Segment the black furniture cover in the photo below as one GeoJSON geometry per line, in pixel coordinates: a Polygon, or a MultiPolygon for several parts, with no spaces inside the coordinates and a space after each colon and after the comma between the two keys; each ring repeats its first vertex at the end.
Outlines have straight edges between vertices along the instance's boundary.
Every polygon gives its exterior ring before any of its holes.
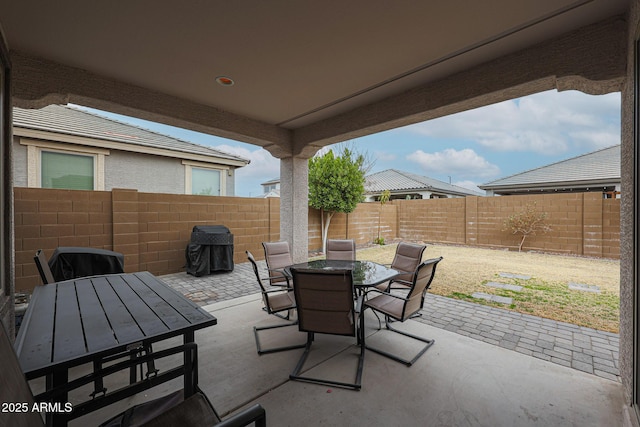
{"type": "Polygon", "coordinates": [[[124,255],[121,253],[103,249],[84,247],[57,247],[48,262],[50,268],[56,281],[61,281],[90,276],[96,275],[124,273],[124,255]]]}
{"type": "Polygon", "coordinates": [[[191,240],[187,247],[185,252],[187,273],[198,277],[209,274],[216,271],[233,271],[234,267],[233,258],[234,247],[233,240],[233,236],[227,227],[220,225],[215,225],[207,226],[199,225],[192,228],[191,240]]]}

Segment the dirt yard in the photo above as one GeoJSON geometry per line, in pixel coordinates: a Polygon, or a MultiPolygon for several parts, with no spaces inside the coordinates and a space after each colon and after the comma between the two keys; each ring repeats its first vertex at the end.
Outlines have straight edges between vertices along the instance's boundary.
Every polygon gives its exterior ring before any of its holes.
{"type": "MultiPolygon", "coordinates": [[[[619,322],[619,285],[620,265],[619,260],[612,260],[549,254],[500,250],[429,244],[424,255],[424,259],[442,256],[443,260],[439,265],[430,293],[476,302],[552,319],[612,332],[618,332],[619,322]],[[514,302],[509,305],[499,304],[472,297],[475,292],[511,297],[514,302]],[[516,292],[487,286],[488,281],[523,286],[522,291],[516,292]],[[569,289],[569,282],[599,288],[600,293],[569,289]],[[528,280],[501,277],[499,273],[507,273],[530,276],[528,280]]],[[[396,244],[359,249],[357,258],[390,264],[394,256],[396,244]]]]}

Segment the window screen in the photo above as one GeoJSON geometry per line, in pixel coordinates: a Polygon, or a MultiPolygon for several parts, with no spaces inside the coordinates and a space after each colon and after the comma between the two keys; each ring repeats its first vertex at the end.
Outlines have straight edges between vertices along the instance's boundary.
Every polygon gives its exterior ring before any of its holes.
{"type": "Polygon", "coordinates": [[[208,169],[192,168],[192,194],[197,195],[209,195],[218,196],[221,194],[220,184],[221,178],[220,171],[208,169]]]}
{"type": "Polygon", "coordinates": [[[44,151],[41,154],[41,187],[46,188],[88,190],[94,190],[94,157],[88,156],[44,151]]]}

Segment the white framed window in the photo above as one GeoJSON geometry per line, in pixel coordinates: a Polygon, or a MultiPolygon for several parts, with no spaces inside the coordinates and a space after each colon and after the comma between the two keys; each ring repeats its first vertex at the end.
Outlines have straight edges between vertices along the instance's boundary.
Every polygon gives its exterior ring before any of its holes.
{"type": "Polygon", "coordinates": [[[27,146],[27,187],[66,189],[91,190],[105,190],[104,167],[104,157],[109,154],[109,150],[103,149],[68,145],[70,144],[48,142],[22,138],[20,143],[27,146]]]}
{"type": "Polygon", "coordinates": [[[226,196],[226,178],[229,172],[229,168],[219,167],[213,167],[209,164],[187,161],[182,162],[185,166],[185,194],[217,196],[226,196]]]}
{"type": "Polygon", "coordinates": [[[55,151],[41,150],[40,185],[41,188],[90,190],[95,190],[95,156],[80,154],[74,154],[55,151]]]}

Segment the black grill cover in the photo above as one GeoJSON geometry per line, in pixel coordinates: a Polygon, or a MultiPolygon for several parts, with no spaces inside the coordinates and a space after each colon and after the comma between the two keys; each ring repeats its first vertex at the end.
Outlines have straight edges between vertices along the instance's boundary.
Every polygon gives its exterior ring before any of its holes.
{"type": "Polygon", "coordinates": [[[191,238],[191,243],[203,245],[234,245],[233,236],[227,227],[219,225],[212,226],[195,226],[192,231],[191,238]]]}
{"type": "Polygon", "coordinates": [[[191,240],[186,249],[185,254],[187,265],[187,273],[198,277],[209,274],[216,271],[233,271],[234,268],[233,257],[234,248],[233,243],[233,236],[227,227],[220,225],[214,225],[212,226],[194,226],[191,236],[191,240]]]}

